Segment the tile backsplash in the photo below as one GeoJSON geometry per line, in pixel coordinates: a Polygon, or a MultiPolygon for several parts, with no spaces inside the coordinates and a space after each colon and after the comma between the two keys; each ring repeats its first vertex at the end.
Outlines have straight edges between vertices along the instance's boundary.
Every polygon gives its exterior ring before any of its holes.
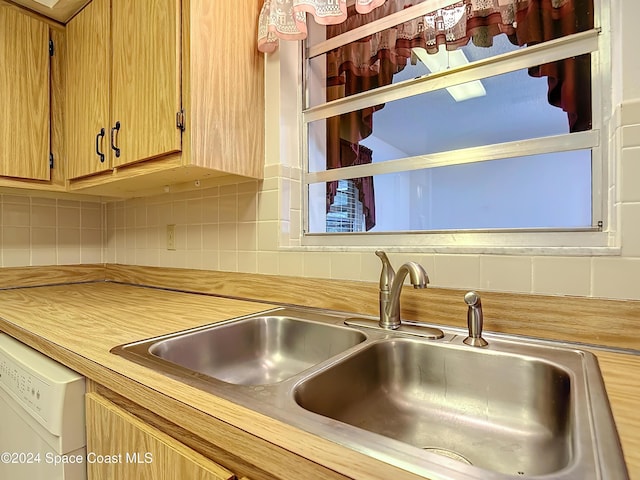
{"type": "Polygon", "coordinates": [[[103,204],[97,202],[35,197],[7,194],[1,194],[0,199],[0,223],[2,230],[0,241],[0,263],[2,267],[100,263],[103,261],[103,204]]]}

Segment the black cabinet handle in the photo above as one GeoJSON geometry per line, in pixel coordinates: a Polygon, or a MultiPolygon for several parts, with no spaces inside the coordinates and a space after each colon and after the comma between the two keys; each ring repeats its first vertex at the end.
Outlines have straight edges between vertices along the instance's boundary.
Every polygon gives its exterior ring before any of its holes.
{"type": "Polygon", "coordinates": [[[105,137],[105,129],[101,128],[100,132],[96,135],[96,144],[95,149],[96,147],[96,153],[99,157],[101,163],[104,163],[105,159],[105,157],[104,153],[100,152],[99,148],[100,146],[100,139],[105,137]]]}
{"type": "Polygon", "coordinates": [[[116,146],[117,137],[117,133],[120,129],[120,123],[118,120],[115,124],[115,126],[111,128],[111,148],[114,150],[116,158],[120,156],[120,150],[121,149],[116,146]]]}

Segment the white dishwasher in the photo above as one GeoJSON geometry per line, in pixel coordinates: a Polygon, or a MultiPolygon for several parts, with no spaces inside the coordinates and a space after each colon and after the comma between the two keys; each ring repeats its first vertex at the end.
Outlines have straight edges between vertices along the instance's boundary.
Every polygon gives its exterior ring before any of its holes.
{"type": "Polygon", "coordinates": [[[0,480],[86,480],[86,448],[84,400],[86,379],[77,373],[61,365],[31,348],[0,332],[0,480]]]}

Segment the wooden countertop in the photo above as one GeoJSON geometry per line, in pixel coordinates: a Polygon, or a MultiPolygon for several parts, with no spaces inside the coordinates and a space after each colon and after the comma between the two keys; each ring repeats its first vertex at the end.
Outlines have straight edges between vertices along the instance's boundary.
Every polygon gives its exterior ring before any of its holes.
{"type": "MultiPolygon", "coordinates": [[[[0,330],[37,349],[102,385],[171,421],[206,440],[216,444],[220,432],[231,426],[262,439],[265,450],[252,446],[251,454],[266,459],[274,454],[267,446],[274,446],[311,461],[304,465],[311,473],[316,463],[336,473],[335,478],[377,479],[382,478],[417,479],[417,476],[345,448],[184,384],[110,353],[110,349],[117,345],[274,308],[270,304],[171,291],[105,282],[0,290],[0,330]],[[207,420],[218,421],[213,428],[207,420]]],[[[640,356],[595,350],[601,366],[632,480],[640,480],[640,416],[637,412],[637,403],[640,396],[640,356]]]]}

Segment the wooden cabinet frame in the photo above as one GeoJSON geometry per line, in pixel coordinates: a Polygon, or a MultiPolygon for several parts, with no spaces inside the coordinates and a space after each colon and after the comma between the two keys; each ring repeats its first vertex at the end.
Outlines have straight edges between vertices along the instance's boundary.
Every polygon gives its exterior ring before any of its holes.
{"type": "Polygon", "coordinates": [[[251,5],[240,8],[233,2],[212,2],[208,0],[181,0],[182,39],[181,52],[181,89],[184,130],[182,134],[182,151],[123,166],[115,165],[105,172],[68,181],[68,191],[111,196],[127,197],[132,195],[161,193],[166,185],[189,185],[198,180],[203,187],[208,182],[217,182],[221,177],[230,175],[262,179],[264,163],[264,60],[255,45],[257,22],[253,29],[247,27],[247,12],[256,11],[256,17],[262,2],[258,0],[250,0],[251,5]]]}

